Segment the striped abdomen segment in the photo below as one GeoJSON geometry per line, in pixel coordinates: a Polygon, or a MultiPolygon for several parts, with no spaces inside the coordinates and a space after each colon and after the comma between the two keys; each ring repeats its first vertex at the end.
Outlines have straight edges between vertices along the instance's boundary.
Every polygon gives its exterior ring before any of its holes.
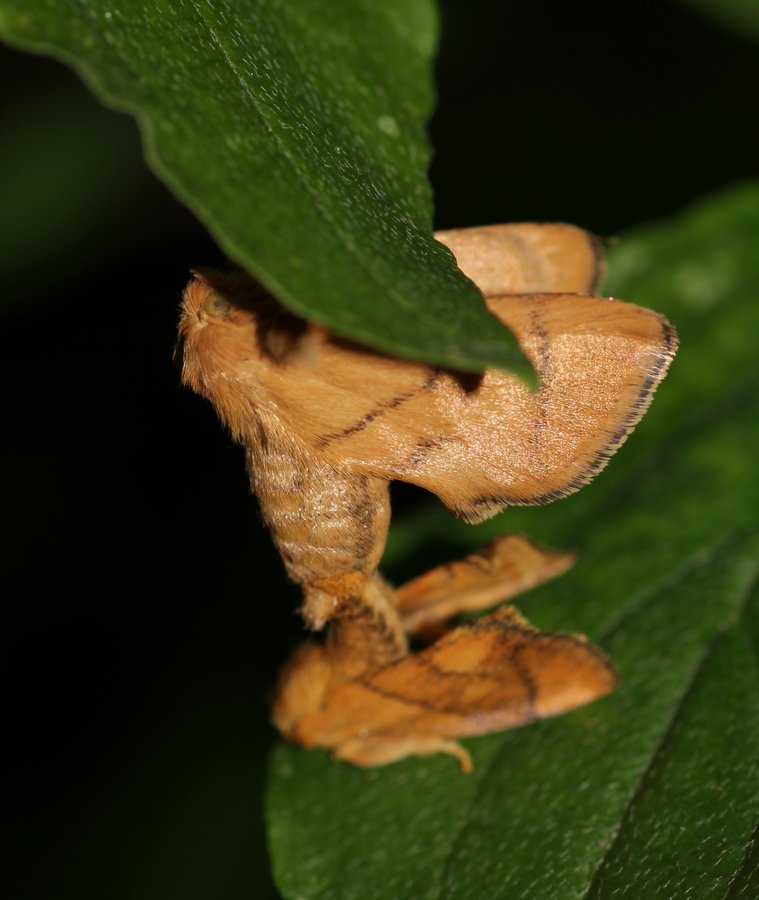
{"type": "Polygon", "coordinates": [[[264,451],[248,456],[252,488],[259,498],[264,519],[283,558],[288,574],[295,582],[306,585],[354,573],[366,576],[374,572],[384,548],[390,516],[389,489],[387,481],[353,473],[342,473],[311,458],[307,464],[286,449],[269,445],[264,451]]]}

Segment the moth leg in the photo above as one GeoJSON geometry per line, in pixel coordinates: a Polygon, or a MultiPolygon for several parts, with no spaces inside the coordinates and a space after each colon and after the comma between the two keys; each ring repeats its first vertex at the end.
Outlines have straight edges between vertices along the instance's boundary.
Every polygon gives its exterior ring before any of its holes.
{"type": "Polygon", "coordinates": [[[440,634],[446,621],[462,612],[477,611],[510,598],[566,571],[574,563],[574,554],[546,548],[519,535],[501,535],[484,547],[457,561],[439,566],[397,588],[396,597],[404,628],[407,634],[429,638],[440,634]]]}
{"type": "Polygon", "coordinates": [[[362,767],[371,767],[389,764],[410,756],[425,756],[441,753],[456,757],[463,773],[470,773],[473,768],[471,755],[458,741],[437,737],[423,737],[410,735],[406,738],[388,739],[367,739],[357,738],[346,741],[335,748],[333,752],[334,758],[362,767]]]}

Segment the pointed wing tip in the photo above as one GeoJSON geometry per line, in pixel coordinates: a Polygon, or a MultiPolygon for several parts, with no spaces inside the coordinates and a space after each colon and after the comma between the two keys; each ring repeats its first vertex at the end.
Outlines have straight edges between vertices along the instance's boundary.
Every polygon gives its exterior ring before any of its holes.
{"type": "MultiPolygon", "coordinates": [[[[612,367],[612,374],[617,379],[618,394],[595,424],[588,426],[588,438],[575,454],[561,462],[546,458],[543,475],[538,477],[538,462],[531,470],[529,462],[523,461],[527,475],[522,482],[510,475],[511,482],[479,494],[443,499],[455,514],[469,523],[477,524],[500,512],[507,506],[542,505],[567,497],[590,482],[605,466],[638,424],[651,404],[654,394],[669,370],[679,345],[676,329],[666,317],[652,310],[612,299],[550,294],[491,298],[492,309],[525,340],[535,339],[527,329],[535,327],[533,317],[514,312],[516,303],[535,304],[542,298],[554,307],[549,324],[553,329],[561,318],[561,304],[569,304],[567,311],[574,315],[573,307],[582,302],[598,302],[601,311],[612,309],[622,314],[624,326],[618,335],[610,330],[609,341],[619,340],[638,348],[628,367],[612,367]]],[[[558,406],[569,419],[576,419],[582,404],[589,410],[601,409],[593,386],[584,388],[584,397],[575,397],[569,388],[559,388],[565,392],[558,406]]],[[[558,345],[548,343],[549,369],[561,369],[558,345]]],[[[555,437],[562,426],[559,420],[552,422],[553,431],[546,433],[555,437]]],[[[607,357],[616,358],[615,346],[610,342],[606,352],[607,357]]],[[[580,321],[576,318],[567,333],[570,337],[580,321]]],[[[604,383],[599,381],[598,388],[603,394],[604,383]]],[[[587,365],[590,372],[594,363],[590,359],[587,365]]],[[[524,415],[531,421],[527,410],[524,415]]]]}

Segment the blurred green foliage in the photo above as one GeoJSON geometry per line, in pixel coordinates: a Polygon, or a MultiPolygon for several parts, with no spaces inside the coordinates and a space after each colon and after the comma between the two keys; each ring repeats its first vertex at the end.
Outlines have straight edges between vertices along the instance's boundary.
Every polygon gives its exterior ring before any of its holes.
{"type": "Polygon", "coordinates": [[[759,5],[753,0],[681,0],[681,1],[718,22],[741,37],[759,38],[759,5]]]}

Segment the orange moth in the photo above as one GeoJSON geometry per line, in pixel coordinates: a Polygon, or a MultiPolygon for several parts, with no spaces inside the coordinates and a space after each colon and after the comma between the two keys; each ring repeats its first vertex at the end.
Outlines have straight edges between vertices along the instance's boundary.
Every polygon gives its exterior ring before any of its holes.
{"type": "Polygon", "coordinates": [[[538,632],[510,605],[467,625],[449,626],[456,614],[492,606],[567,569],[573,558],[509,534],[458,562],[442,566],[394,590],[377,572],[389,525],[389,481],[397,479],[431,490],[457,515],[472,523],[482,521],[509,505],[540,505],[567,495],[593,479],[641,418],[677,350],[675,331],[665,318],[642,307],[595,296],[603,266],[596,240],[570,225],[525,223],[439,232],[435,237],[450,248],[463,272],[482,290],[489,311],[514,333],[538,373],[539,389],[532,391],[511,373],[492,369],[473,377],[371,351],[290,314],[242,273],[197,272],[184,293],[179,330],[184,382],[209,400],[246,453],[251,485],[289,575],[303,590],[302,614],[311,630],[326,629],[325,639],[301,646],[283,667],[274,697],[274,720],[284,735],[304,745],[329,748],[336,757],[363,766],[385,764],[412,754],[451,753],[467,771],[472,761],[457,740],[561,713],[609,693],[615,682],[614,670],[602,652],[581,636],[538,632]],[[409,638],[421,640],[423,648],[410,652],[409,638]]]}

